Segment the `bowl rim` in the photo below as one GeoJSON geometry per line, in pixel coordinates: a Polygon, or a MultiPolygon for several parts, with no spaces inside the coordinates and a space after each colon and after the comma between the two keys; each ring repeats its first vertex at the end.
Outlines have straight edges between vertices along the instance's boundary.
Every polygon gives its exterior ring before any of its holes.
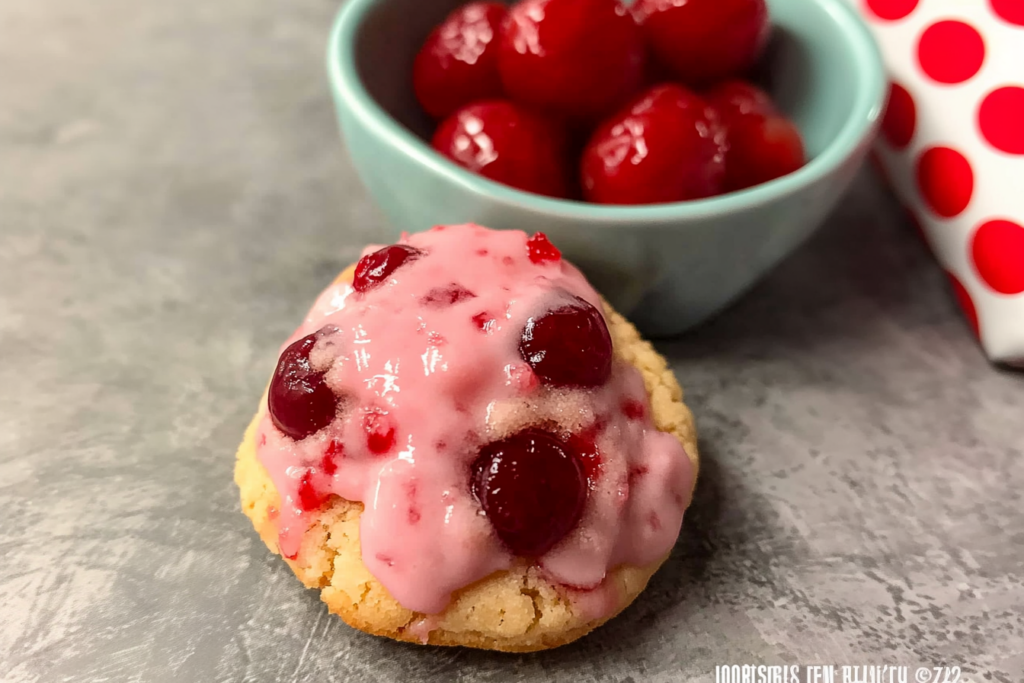
{"type": "Polygon", "coordinates": [[[648,205],[604,205],[575,200],[551,198],[516,189],[472,173],[442,156],[380,106],[367,90],[356,68],[355,57],[356,36],[369,11],[384,0],[347,0],[338,11],[329,39],[326,58],[330,82],[336,100],[346,106],[374,134],[395,147],[413,162],[469,192],[505,205],[565,218],[612,224],[626,222],[652,223],[716,217],[763,206],[807,187],[835,170],[854,154],[858,147],[875,133],[884,107],[887,79],[880,51],[867,25],[847,0],[804,0],[819,5],[839,25],[851,57],[868,68],[859,68],[858,88],[853,105],[839,132],[825,149],[797,171],[751,188],[703,199],[648,205]]]}

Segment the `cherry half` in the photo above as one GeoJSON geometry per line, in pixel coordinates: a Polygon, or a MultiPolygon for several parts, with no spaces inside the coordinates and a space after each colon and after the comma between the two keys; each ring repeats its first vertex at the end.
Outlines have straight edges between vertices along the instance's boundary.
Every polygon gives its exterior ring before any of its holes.
{"type": "Polygon", "coordinates": [[[453,10],[442,23],[430,33],[413,64],[413,85],[416,96],[424,110],[433,117],[439,119],[446,117],[459,108],[477,100],[501,97],[502,88],[497,66],[497,43],[508,7],[498,2],[473,2],[453,10]]]}
{"type": "Polygon", "coordinates": [[[273,423],[286,435],[296,440],[301,440],[327,426],[335,416],[338,402],[338,398],[326,384],[324,378],[325,373],[311,368],[309,356],[318,339],[328,332],[332,332],[335,328],[324,328],[294,342],[286,348],[280,357],[268,391],[268,408],[273,423]]]}
{"type": "Polygon", "coordinates": [[[558,386],[595,387],[603,384],[610,378],[612,362],[612,342],[604,318],[596,308],[581,298],[573,296],[570,302],[558,306],[538,316],[529,318],[522,333],[519,348],[520,355],[544,384],[558,386]]]}
{"type": "Polygon", "coordinates": [[[584,470],[576,453],[550,433],[535,429],[529,429],[482,448],[472,467],[471,488],[500,540],[517,556],[536,557],[543,555],[575,528],[581,518],[587,494],[587,484],[584,470]]]}
{"type": "Polygon", "coordinates": [[[357,264],[354,274],[352,285],[357,292],[365,292],[381,284],[397,269],[408,261],[414,260],[422,255],[421,251],[407,245],[395,244],[383,248],[377,251],[362,257],[357,264]]]}

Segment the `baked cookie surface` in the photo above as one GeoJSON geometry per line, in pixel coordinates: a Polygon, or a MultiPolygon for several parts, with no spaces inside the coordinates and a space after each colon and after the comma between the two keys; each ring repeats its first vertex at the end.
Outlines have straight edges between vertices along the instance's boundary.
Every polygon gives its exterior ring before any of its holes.
{"type": "MultiPolygon", "coordinates": [[[[622,564],[610,569],[601,585],[583,591],[554,583],[536,566],[523,559],[453,592],[448,606],[438,614],[426,614],[403,607],[370,571],[363,560],[359,527],[364,505],[334,495],[310,515],[294,558],[284,560],[307,588],[318,588],[330,611],[358,630],[403,641],[441,645],[456,645],[513,652],[544,650],[571,642],[604,623],[632,603],[667,556],[641,567],[622,564]]],[[[682,446],[691,463],[695,482],[698,462],[695,428],[690,410],[684,405],[681,388],[666,363],[623,317],[605,305],[604,310],[616,360],[627,362],[639,371],[650,403],[650,417],[656,429],[674,436],[682,446]]],[[[237,452],[235,480],[241,491],[242,508],[269,549],[281,555],[279,529],[281,497],[257,452],[258,428],[266,410],[265,397],[237,452]]],[[[341,274],[337,282],[351,282],[353,267],[341,274]]]]}

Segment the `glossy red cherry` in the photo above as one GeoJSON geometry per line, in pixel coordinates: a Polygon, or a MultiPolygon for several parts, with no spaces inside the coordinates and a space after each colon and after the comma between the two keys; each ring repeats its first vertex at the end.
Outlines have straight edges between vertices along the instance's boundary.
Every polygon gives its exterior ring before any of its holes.
{"type": "Polygon", "coordinates": [[[431,142],[434,148],[456,163],[489,179],[526,191],[554,197],[566,197],[568,172],[565,149],[565,137],[559,126],[536,113],[512,102],[498,100],[473,104],[461,109],[440,124],[431,142]]]}
{"type": "Polygon", "coordinates": [[[510,9],[499,46],[499,70],[506,93],[513,99],[574,119],[594,120],[618,108],[641,87],[644,74],[645,49],[642,32],[629,12],[618,0],[523,0],[510,9]]]}
{"type": "Polygon", "coordinates": [[[599,126],[584,149],[581,161],[581,180],[584,196],[588,201],[604,204],[640,204],[672,202],[711,196],[722,191],[725,171],[725,136],[716,112],[694,93],[678,85],[664,84],[646,91],[625,109],[599,126]]]}
{"type": "Polygon", "coordinates": [[[801,136],[796,126],[780,115],[766,93],[752,84],[741,81],[730,81],[715,88],[706,97],[719,113],[724,127],[729,148],[726,157],[726,191],[732,191],[747,188],[791,173],[805,164],[805,153],[801,136]]]}
{"type": "Polygon", "coordinates": [[[748,188],[784,176],[801,168],[805,162],[804,146],[800,132],[792,122],[781,116],[754,117],[745,117],[738,123],[730,127],[728,137],[730,148],[727,159],[726,190],[730,191],[748,188]]]}
{"type": "Polygon", "coordinates": [[[396,244],[385,247],[377,251],[362,257],[357,264],[352,283],[354,289],[359,292],[365,292],[377,286],[387,279],[393,272],[408,261],[414,260],[422,255],[421,251],[407,245],[396,244]]]}
{"type": "Polygon", "coordinates": [[[638,0],[633,10],[641,23],[648,41],[658,58],[689,86],[702,86],[740,74],[752,66],[763,49],[770,32],[769,13],[764,0],[638,0]]]}
{"type": "Polygon", "coordinates": [[[596,387],[605,383],[610,376],[612,363],[612,343],[604,318],[596,308],[581,298],[573,296],[569,300],[538,316],[529,318],[522,333],[519,348],[520,355],[544,384],[558,386],[596,387]]]}
{"type": "Polygon", "coordinates": [[[727,128],[737,117],[749,115],[760,115],[765,116],[777,114],[775,106],[770,97],[765,91],[749,82],[737,79],[722,82],[705,94],[706,101],[718,111],[723,124],[727,128]]]}
{"type": "Polygon", "coordinates": [[[444,21],[430,33],[413,64],[413,85],[416,96],[425,112],[438,119],[446,117],[457,109],[474,101],[500,97],[503,92],[497,66],[497,42],[507,10],[505,5],[495,2],[472,2],[451,12],[444,21]]]}
{"type": "Polygon", "coordinates": [[[273,423],[286,435],[296,440],[301,440],[327,426],[335,416],[338,399],[324,381],[324,372],[313,369],[310,364],[309,355],[317,341],[329,328],[306,336],[290,344],[281,355],[268,391],[268,409],[273,423]]]}
{"type": "Polygon", "coordinates": [[[581,518],[587,494],[586,477],[578,457],[568,446],[549,433],[534,429],[529,429],[483,448],[473,465],[471,487],[499,538],[516,556],[535,557],[543,555],[575,528],[581,518]]]}

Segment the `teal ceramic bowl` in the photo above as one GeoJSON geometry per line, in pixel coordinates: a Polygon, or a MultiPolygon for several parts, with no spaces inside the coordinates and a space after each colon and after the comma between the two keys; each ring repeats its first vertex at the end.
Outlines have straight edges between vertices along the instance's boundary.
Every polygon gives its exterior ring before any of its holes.
{"type": "Polygon", "coordinates": [[[800,171],[757,187],[705,200],[645,206],[607,206],[551,199],[516,190],[470,173],[432,151],[428,143],[433,125],[418,108],[411,87],[411,64],[427,32],[463,0],[348,0],[339,12],[329,45],[328,68],[340,125],[352,162],[369,192],[389,220],[394,233],[422,231],[436,224],[474,222],[494,228],[545,232],[570,260],[579,265],[603,295],[650,336],[675,335],[705,320],[737,298],[798,245],[818,226],[846,189],[863,160],[877,128],[884,101],[886,80],[879,54],[869,32],[846,0],[768,0],[775,31],[763,64],[765,86],[802,131],[810,160],[800,171]]]}

